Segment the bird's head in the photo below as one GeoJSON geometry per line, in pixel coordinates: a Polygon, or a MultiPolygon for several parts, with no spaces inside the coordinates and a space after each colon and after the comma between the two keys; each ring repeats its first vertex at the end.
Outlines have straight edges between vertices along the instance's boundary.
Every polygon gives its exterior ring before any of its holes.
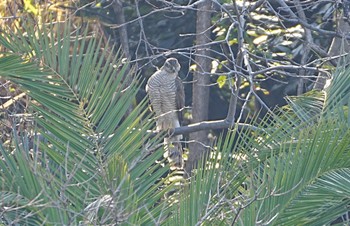
{"type": "Polygon", "coordinates": [[[162,68],[165,70],[169,73],[177,73],[180,69],[181,67],[177,59],[175,58],[168,58],[165,62],[162,68]]]}

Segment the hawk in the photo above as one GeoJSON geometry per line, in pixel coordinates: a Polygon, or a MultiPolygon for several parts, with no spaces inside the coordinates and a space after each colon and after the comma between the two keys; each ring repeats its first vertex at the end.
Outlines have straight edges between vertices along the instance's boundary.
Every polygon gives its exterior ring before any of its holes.
{"type": "MultiPolygon", "coordinates": [[[[182,110],[184,107],[185,98],[184,89],[181,79],[178,77],[178,73],[181,67],[176,58],[168,58],[162,67],[149,78],[146,87],[146,91],[148,94],[152,108],[156,116],[156,125],[157,131],[167,131],[181,126],[182,119],[182,110]]],[[[183,137],[180,135],[177,135],[164,138],[164,143],[165,149],[168,153],[169,162],[173,162],[176,168],[183,168],[182,150],[182,146],[180,142],[183,137]]]]}

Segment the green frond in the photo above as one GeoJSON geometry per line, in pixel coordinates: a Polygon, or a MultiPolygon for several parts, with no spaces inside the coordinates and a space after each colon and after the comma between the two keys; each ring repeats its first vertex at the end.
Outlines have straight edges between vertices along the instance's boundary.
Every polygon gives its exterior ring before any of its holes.
{"type": "Polygon", "coordinates": [[[286,225],[321,225],[330,223],[330,221],[335,220],[345,214],[348,210],[350,203],[350,189],[349,191],[350,183],[350,168],[338,168],[327,172],[316,179],[314,182],[307,186],[293,199],[289,206],[280,218],[280,222],[286,225]]]}
{"type": "MultiPolygon", "coordinates": [[[[285,138],[274,144],[260,138],[254,138],[263,141],[262,143],[251,143],[258,151],[255,153],[256,157],[249,160],[248,161],[252,167],[248,173],[246,182],[248,186],[247,191],[248,195],[245,199],[245,203],[250,203],[242,212],[235,223],[246,225],[262,224],[277,225],[298,225],[295,217],[288,224],[285,215],[290,207],[291,203],[294,203],[298,194],[305,194],[305,199],[307,199],[306,190],[312,184],[325,174],[341,168],[346,168],[350,166],[349,155],[348,148],[350,144],[347,124],[339,124],[336,119],[327,118],[301,130],[294,130],[294,135],[285,138]],[[257,168],[254,165],[254,159],[258,159],[260,163],[257,168]]],[[[317,208],[310,203],[309,207],[309,212],[300,211],[304,213],[305,219],[313,214],[313,211],[317,211],[317,208]]],[[[339,216],[345,213],[346,203],[339,203],[335,204],[341,206],[343,212],[335,211],[333,216],[339,216]]],[[[336,219],[329,216],[328,223],[336,219]]],[[[327,211],[334,210],[330,205],[327,211]]],[[[315,224],[320,226],[320,220],[315,224]]]]}
{"type": "Polygon", "coordinates": [[[317,121],[318,117],[320,117],[323,109],[325,98],[325,92],[321,91],[314,90],[299,96],[292,97],[288,97],[286,98],[288,105],[301,122],[307,123],[311,123],[317,121]]]}
{"type": "Polygon", "coordinates": [[[0,36],[0,43],[7,51],[0,56],[0,76],[18,86],[28,97],[28,113],[35,119],[24,128],[13,127],[10,142],[0,145],[0,191],[1,213],[0,224],[47,225],[106,224],[141,225],[306,225],[318,225],[329,224],[348,211],[350,179],[349,100],[350,72],[348,68],[342,67],[335,73],[329,87],[323,92],[313,91],[297,97],[288,97],[287,105],[260,120],[252,119],[250,123],[256,126],[258,130],[232,128],[224,133],[213,146],[208,159],[202,160],[190,179],[176,178],[178,172],[169,173],[169,166],[163,156],[162,140],[165,134],[153,135],[147,131],[152,129],[153,123],[147,111],[147,99],[142,100],[136,107],[131,105],[141,85],[138,75],[123,62],[121,54],[87,29],[75,29],[70,21],[29,26],[24,23],[22,31],[3,30],[0,36]]]}
{"type": "MultiPolygon", "coordinates": [[[[94,37],[87,31],[73,30],[69,23],[46,24],[36,27],[24,27],[25,32],[14,33],[9,31],[0,34],[0,43],[6,47],[8,52],[0,58],[0,76],[18,85],[30,97],[29,108],[35,120],[22,135],[31,139],[27,145],[35,143],[35,148],[27,149],[26,154],[35,150],[34,157],[23,160],[23,152],[15,145],[12,150],[5,150],[3,145],[3,157],[9,159],[0,162],[2,171],[1,177],[2,185],[2,192],[21,195],[27,200],[32,200],[38,195],[49,208],[33,207],[33,215],[36,222],[55,224],[75,224],[86,221],[103,223],[114,222],[136,224],[141,224],[150,220],[153,213],[157,214],[157,210],[150,210],[157,203],[161,203],[166,190],[158,191],[165,181],[160,179],[168,172],[169,168],[156,163],[162,156],[163,150],[156,145],[160,143],[161,135],[153,137],[147,132],[153,125],[148,116],[146,106],[148,101],[144,100],[132,110],[131,105],[140,87],[137,75],[133,75],[133,70],[127,71],[119,52],[115,52],[112,47],[104,46],[102,39],[94,37]],[[21,160],[25,169],[18,171],[17,165],[21,160]],[[23,191],[32,193],[20,194],[18,188],[31,188],[23,191]],[[15,152],[14,156],[6,153],[15,152]]],[[[22,206],[24,212],[31,211],[31,206],[22,206]]],[[[21,138],[15,137],[15,142],[21,138]]]]}

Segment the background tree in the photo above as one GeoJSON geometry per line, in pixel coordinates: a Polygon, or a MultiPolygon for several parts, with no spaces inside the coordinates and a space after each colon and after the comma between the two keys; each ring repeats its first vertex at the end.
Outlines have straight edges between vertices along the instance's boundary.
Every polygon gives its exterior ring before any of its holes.
{"type": "Polygon", "coordinates": [[[299,95],[312,89],[316,80],[329,77],[331,68],[335,65],[340,53],[334,55],[327,53],[334,38],[345,40],[343,34],[336,32],[337,21],[342,20],[341,13],[343,5],[335,2],[321,1],[262,1],[183,1],[124,1],[117,4],[122,3],[126,23],[122,24],[115,20],[115,3],[107,1],[100,2],[92,8],[85,2],[76,2],[74,7],[83,11],[88,8],[87,16],[98,15],[107,36],[111,35],[117,44],[128,45],[131,62],[136,63],[146,79],[154,70],[152,65],[161,65],[165,57],[173,56],[178,57],[183,67],[182,74],[185,82],[194,81],[187,86],[187,104],[192,110],[189,115],[190,123],[197,125],[180,129],[176,132],[192,132],[205,129],[207,132],[201,131],[201,138],[194,134],[190,134],[190,149],[188,169],[192,168],[192,163],[197,161],[200,146],[204,147],[207,143],[206,133],[211,130],[215,137],[218,128],[229,128],[233,122],[238,123],[248,122],[254,113],[259,113],[261,118],[277,105],[282,106],[286,104],[284,97],[288,95],[299,95]],[[112,32],[127,28],[129,35],[127,44],[123,37],[112,32]],[[202,30],[196,21],[204,22],[202,16],[212,20],[202,30]],[[206,98],[198,92],[206,87],[210,87],[210,98],[206,98]],[[206,78],[207,84],[198,89],[197,82],[199,78],[206,78]],[[203,76],[196,78],[203,68],[204,64],[207,68],[203,76]],[[207,37],[204,45],[195,37],[207,37]],[[208,118],[210,122],[206,123],[205,110],[209,106],[208,118]],[[203,104],[200,110],[195,107],[203,104]],[[207,8],[201,9],[205,3],[207,8]],[[200,58],[207,63],[202,64],[200,58]],[[199,112],[204,115],[197,116],[199,112]],[[206,52],[202,53],[203,48],[206,52]]]}
{"type": "MultiPolygon", "coordinates": [[[[197,54],[195,58],[196,66],[196,70],[193,76],[192,110],[192,122],[196,123],[208,120],[209,102],[209,88],[210,80],[209,73],[211,69],[211,60],[206,56],[210,56],[210,52],[207,46],[211,41],[211,11],[212,5],[211,1],[205,1],[198,5],[196,24],[196,44],[199,46],[196,50],[197,54]]],[[[189,158],[186,167],[186,171],[190,172],[198,160],[209,151],[207,147],[208,143],[208,132],[204,130],[192,133],[191,133],[189,138],[195,142],[189,145],[190,152],[189,153],[189,158]]]]}
{"type": "MultiPolygon", "coordinates": [[[[135,3],[124,1],[125,24],[113,24],[114,17],[108,1],[68,5],[56,4],[61,11],[48,12],[44,6],[53,7],[43,1],[36,5],[28,1],[26,8],[20,1],[11,6],[24,10],[12,11],[4,17],[0,38],[1,49],[0,72],[2,85],[1,120],[2,125],[0,173],[1,224],[71,224],[200,225],[257,225],[261,224],[278,225],[315,225],[332,224],[342,221],[349,224],[348,207],[349,167],[349,114],[348,107],[350,79],[347,58],[338,56],[328,57],[326,50],[334,37],[347,38],[334,32],[333,21],[318,21],[319,15],[311,14],[312,10],[325,13],[321,19],[336,16],[333,2],[317,1],[255,1],[250,4],[212,1],[211,43],[206,44],[212,64],[210,73],[212,97],[221,96],[227,104],[223,116],[216,118],[209,114],[209,121],[196,123],[175,131],[186,133],[202,129],[223,131],[209,148],[207,161],[199,161],[199,168],[193,170],[190,179],[177,178],[164,159],[161,142],[163,134],[152,135],[146,132],[153,127],[153,121],[147,110],[147,100],[142,98],[142,82],[132,70],[127,76],[128,66],[122,56],[107,43],[119,45],[119,35],[113,31],[121,26],[141,32],[129,32],[131,63],[146,75],[154,69],[147,65],[158,64],[162,56],[179,56],[183,66],[196,70],[192,61],[199,53],[194,51],[201,46],[194,42],[193,21],[186,26],[176,26],[187,16],[193,15],[203,1],[191,2],[146,1],[135,3]],[[301,91],[300,84],[304,83],[303,92],[313,86],[318,74],[331,73],[329,84],[322,92],[314,90],[294,97],[286,97],[285,106],[272,110],[268,108],[273,102],[269,98],[301,91]],[[170,32],[156,33],[147,32],[153,25],[162,26],[158,16],[168,22],[165,28],[172,30],[191,29],[193,33],[177,36],[170,32]],[[261,108],[265,111],[258,118],[249,114],[261,108]],[[310,45],[309,57],[301,58],[307,45],[310,45]],[[306,29],[310,30],[313,43],[307,38],[306,29]],[[167,49],[165,40],[175,40],[167,49]],[[306,21],[302,17],[300,6],[305,11],[306,21]],[[338,65],[335,71],[327,63],[338,65]]],[[[192,74],[182,73],[188,82],[192,74]]]]}

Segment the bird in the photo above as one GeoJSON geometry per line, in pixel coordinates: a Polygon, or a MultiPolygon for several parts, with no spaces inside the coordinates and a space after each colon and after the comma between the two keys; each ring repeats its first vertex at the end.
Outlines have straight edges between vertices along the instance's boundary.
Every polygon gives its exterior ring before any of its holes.
{"type": "MultiPolygon", "coordinates": [[[[149,97],[152,110],[155,112],[156,130],[159,131],[166,131],[170,132],[174,129],[181,126],[183,119],[182,111],[185,104],[185,96],[184,87],[181,78],[177,75],[181,68],[180,64],[176,58],[168,58],[162,67],[155,72],[148,80],[146,86],[146,91],[149,97]]],[[[183,151],[181,143],[182,135],[169,135],[164,138],[164,148],[167,152],[169,161],[174,169],[182,169],[184,164],[182,156],[183,151]]]]}

